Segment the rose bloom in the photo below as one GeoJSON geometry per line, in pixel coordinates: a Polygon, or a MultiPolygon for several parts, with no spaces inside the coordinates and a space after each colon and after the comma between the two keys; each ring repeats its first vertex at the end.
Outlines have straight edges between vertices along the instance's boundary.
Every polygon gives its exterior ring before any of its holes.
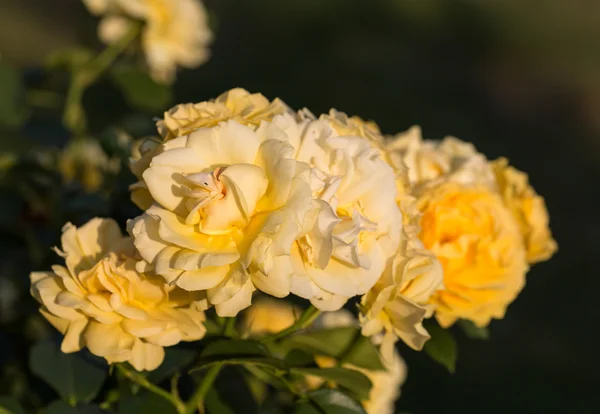
{"type": "Polygon", "coordinates": [[[119,172],[121,164],[119,159],[115,157],[109,158],[96,140],[90,139],[83,139],[81,140],[73,140],[59,153],[58,166],[59,170],[65,182],[70,183],[77,180],[87,192],[94,192],[99,190],[103,186],[106,175],[115,175],[119,172]]]}
{"type": "Polygon", "coordinates": [[[172,82],[175,77],[176,69],[178,65],[190,68],[194,68],[205,62],[209,57],[208,45],[212,39],[212,34],[208,26],[207,15],[205,8],[200,0],[82,0],[92,14],[104,16],[98,28],[100,39],[106,43],[112,43],[124,36],[131,24],[133,19],[143,21],[145,25],[142,34],[142,45],[152,77],[159,82],[172,82]]]}
{"type": "MultiPolygon", "coordinates": [[[[349,364],[343,364],[343,367],[359,371],[368,377],[372,381],[372,386],[368,400],[360,401],[368,414],[391,414],[395,412],[395,402],[400,396],[400,389],[406,379],[407,369],[405,362],[391,343],[390,346],[382,346],[380,356],[385,369],[381,371],[372,371],[349,364]]],[[[357,325],[357,320],[351,313],[345,310],[325,313],[314,323],[322,328],[333,328],[357,325]]],[[[337,367],[337,361],[331,357],[317,355],[314,360],[320,368],[337,367]]],[[[306,380],[309,388],[314,389],[321,387],[325,380],[314,376],[307,376],[306,380]]]]}
{"type": "Polygon", "coordinates": [[[191,341],[201,339],[205,333],[203,312],[193,303],[189,294],[177,288],[165,285],[163,279],[136,272],[135,268],[134,249],[130,239],[122,237],[118,226],[113,220],[96,218],[79,228],[69,224],[64,226],[62,238],[62,251],[56,250],[65,260],[66,266],[53,266],[51,272],[35,272],[31,274],[31,292],[35,299],[42,304],[40,311],[45,318],[65,336],[60,350],[67,353],[76,352],[86,346],[93,354],[104,358],[110,363],[128,361],[139,371],[156,369],[164,359],[164,347],[174,345],[181,341],[191,341]]]}
{"type": "Polygon", "coordinates": [[[144,214],[129,223],[129,230],[144,261],[139,264],[140,270],[150,270],[185,290],[202,292],[220,316],[233,316],[249,305],[255,288],[276,297],[283,297],[289,294],[293,270],[290,256],[293,241],[306,231],[313,205],[311,197],[309,166],[294,159],[294,149],[287,141],[286,133],[273,123],[263,122],[256,130],[232,119],[212,127],[198,128],[189,134],[164,142],[158,154],[151,159],[142,176],[154,203],[144,214]]]}
{"type": "Polygon", "coordinates": [[[527,251],[527,258],[529,263],[535,263],[547,260],[557,251],[557,244],[552,237],[549,227],[549,217],[544,200],[529,184],[527,175],[508,165],[508,161],[502,158],[492,163],[501,195],[513,214],[517,218],[527,251]]]}
{"type": "Polygon", "coordinates": [[[406,235],[405,239],[408,245],[399,247],[397,255],[389,261],[383,274],[374,287],[364,295],[361,301],[359,319],[361,323],[363,335],[368,336],[383,334],[383,347],[392,347],[398,338],[402,340],[413,349],[421,350],[430,336],[422,324],[423,320],[432,316],[435,306],[431,301],[432,296],[442,288],[443,273],[441,265],[433,253],[426,250],[417,239],[413,239],[406,235]]]}
{"type": "Polygon", "coordinates": [[[271,101],[259,93],[252,94],[241,88],[234,88],[220,95],[216,99],[197,103],[189,103],[176,105],[165,113],[163,118],[157,122],[157,128],[160,134],[165,141],[190,133],[199,128],[216,126],[220,121],[234,120],[241,124],[253,127],[258,127],[262,121],[271,121],[274,116],[292,112],[284,102],[277,98],[271,101]]]}
{"type": "MultiPolygon", "coordinates": [[[[388,146],[392,158],[402,161],[408,167],[409,181],[419,209],[422,213],[420,236],[424,246],[435,254],[443,266],[445,288],[434,295],[430,301],[437,306],[436,317],[442,326],[450,326],[459,318],[471,320],[479,326],[486,326],[492,318],[502,318],[508,305],[513,301],[524,286],[528,263],[528,238],[536,240],[537,246],[552,244],[545,207],[542,200],[525,184],[508,188],[508,184],[500,183],[492,165],[472,145],[450,137],[440,142],[422,140],[419,128],[413,128],[406,133],[398,135],[388,146]],[[527,204],[530,199],[535,199],[536,208],[522,207],[527,204]],[[525,211],[521,226],[518,215],[525,211]]],[[[505,168],[498,164],[497,173],[505,168]]]]}
{"type": "MultiPolygon", "coordinates": [[[[383,272],[387,260],[397,251],[402,227],[402,215],[396,203],[396,188],[394,172],[369,140],[359,135],[342,135],[346,130],[337,129],[337,124],[325,116],[317,120],[305,111],[300,113],[300,124],[288,126],[292,137],[297,159],[309,163],[312,168],[311,185],[313,198],[318,211],[317,217],[310,231],[296,242],[292,250],[295,271],[292,283],[292,293],[309,300],[313,305],[322,310],[337,310],[351,297],[364,294],[375,284],[383,272]]],[[[347,133],[360,133],[360,131],[351,131],[347,133]]]]}
{"type": "Polygon", "coordinates": [[[297,307],[286,301],[263,296],[257,300],[248,308],[242,313],[241,324],[241,331],[251,336],[257,335],[278,333],[294,324],[300,315],[301,311],[297,307]]]}
{"type": "Polygon", "coordinates": [[[214,127],[223,121],[234,120],[243,125],[247,125],[256,129],[262,121],[272,121],[276,115],[291,113],[287,105],[279,99],[270,101],[261,94],[251,94],[242,88],[234,88],[222,94],[215,99],[194,104],[190,103],[177,105],[164,113],[164,118],[157,122],[157,126],[160,136],[140,140],[134,149],[130,163],[130,167],[138,181],[130,187],[132,194],[132,201],[144,211],[152,205],[152,199],[143,180],[142,174],[149,166],[151,160],[161,152],[164,148],[161,144],[176,137],[189,134],[198,128],[214,127]]]}

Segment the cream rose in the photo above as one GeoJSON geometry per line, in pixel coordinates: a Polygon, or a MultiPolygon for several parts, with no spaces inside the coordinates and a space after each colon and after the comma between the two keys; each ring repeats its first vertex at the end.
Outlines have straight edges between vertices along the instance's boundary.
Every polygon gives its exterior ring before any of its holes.
{"type": "Polygon", "coordinates": [[[306,227],[311,223],[313,206],[309,184],[310,170],[308,165],[293,159],[294,149],[287,141],[285,132],[273,124],[264,123],[256,130],[230,119],[211,128],[200,128],[187,135],[165,142],[142,175],[154,203],[144,214],[128,224],[136,246],[145,261],[139,264],[140,270],[150,269],[184,290],[205,292],[209,301],[221,316],[234,316],[242,309],[250,305],[252,293],[256,289],[280,298],[289,294],[293,269],[291,258],[292,243],[306,231],[306,227]]]}
{"type": "Polygon", "coordinates": [[[130,168],[139,181],[131,186],[132,196],[132,201],[144,211],[152,205],[152,199],[142,178],[142,174],[148,167],[151,160],[163,150],[162,143],[182,135],[187,135],[199,128],[213,127],[224,121],[232,120],[255,129],[264,121],[271,122],[276,115],[291,113],[289,108],[278,98],[272,101],[257,93],[251,94],[242,88],[234,88],[220,95],[216,99],[193,104],[181,104],[172,108],[164,114],[164,118],[156,123],[160,136],[140,140],[130,160],[130,168]]]}
{"type": "Polygon", "coordinates": [[[106,43],[112,43],[123,37],[134,19],[146,22],[142,34],[142,45],[151,74],[154,79],[161,82],[172,82],[175,77],[176,69],[178,65],[190,68],[194,68],[205,62],[209,57],[208,45],[212,39],[212,34],[209,28],[206,10],[200,0],[82,0],[92,14],[104,16],[98,28],[100,39],[106,43]]]}
{"type": "Polygon", "coordinates": [[[296,158],[312,165],[312,194],[319,212],[311,230],[295,243],[292,252],[295,269],[292,285],[292,292],[311,301],[318,308],[324,310],[337,310],[351,297],[364,294],[374,285],[383,272],[386,262],[397,249],[402,227],[402,217],[396,202],[396,188],[394,172],[380,157],[379,153],[367,139],[354,135],[340,135],[328,118],[316,120],[302,113],[299,125],[288,124],[288,130],[297,130],[291,136],[296,137],[292,141],[297,149],[296,158]]]}
{"type": "Polygon", "coordinates": [[[239,123],[253,127],[258,127],[262,121],[272,121],[274,116],[292,112],[284,102],[277,98],[271,101],[259,93],[252,94],[241,88],[234,88],[220,95],[216,99],[193,104],[189,103],[177,105],[164,113],[163,119],[157,122],[157,129],[165,141],[190,133],[199,128],[212,127],[223,121],[234,120],[239,123]]]}
{"type": "Polygon", "coordinates": [[[408,246],[401,246],[393,259],[389,261],[382,276],[371,290],[364,295],[361,301],[359,319],[361,323],[363,335],[370,336],[383,334],[386,346],[390,347],[399,338],[412,348],[420,351],[430,336],[422,324],[423,320],[432,316],[435,306],[431,301],[432,296],[443,287],[443,273],[441,265],[433,253],[426,250],[418,240],[410,239],[407,234],[406,238],[408,246]]]}
{"type": "Polygon", "coordinates": [[[62,238],[62,251],[56,250],[65,260],[66,266],[53,266],[51,272],[35,272],[31,274],[31,293],[42,306],[40,310],[43,316],[65,336],[61,348],[64,353],[75,352],[86,347],[94,354],[104,358],[110,363],[128,361],[139,371],[156,369],[164,359],[164,347],[174,345],[181,341],[198,340],[205,335],[204,314],[192,301],[192,297],[178,288],[165,285],[163,279],[139,273],[135,270],[134,249],[130,239],[122,237],[117,224],[110,219],[94,219],[78,229],[70,224],[64,226],[62,238]]]}

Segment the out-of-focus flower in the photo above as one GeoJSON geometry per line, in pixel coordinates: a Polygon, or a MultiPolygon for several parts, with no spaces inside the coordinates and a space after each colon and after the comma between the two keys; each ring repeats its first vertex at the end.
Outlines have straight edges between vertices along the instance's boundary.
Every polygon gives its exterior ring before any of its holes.
{"type": "Polygon", "coordinates": [[[192,68],[199,66],[209,58],[208,45],[212,39],[212,34],[208,25],[207,13],[201,0],[83,0],[92,14],[104,16],[99,26],[99,37],[106,43],[112,43],[123,37],[134,20],[142,20],[145,24],[142,34],[142,45],[151,74],[154,79],[161,82],[170,82],[174,81],[177,65],[192,68]]]}
{"type": "Polygon", "coordinates": [[[252,335],[271,334],[280,332],[294,324],[300,314],[300,310],[289,302],[262,296],[243,312],[241,322],[241,331],[252,335]]]}
{"type": "Polygon", "coordinates": [[[58,167],[66,183],[78,180],[86,191],[90,192],[94,192],[100,189],[107,174],[118,174],[120,167],[120,161],[117,157],[109,158],[96,140],[90,139],[82,139],[78,140],[71,140],[59,155],[58,167]]]}
{"type": "Polygon", "coordinates": [[[61,348],[66,353],[75,352],[86,346],[93,354],[103,357],[110,363],[128,361],[139,371],[156,369],[164,359],[164,347],[174,345],[181,341],[198,340],[204,336],[204,314],[193,301],[193,297],[188,292],[166,285],[162,279],[137,272],[135,268],[135,251],[130,239],[122,236],[117,224],[113,220],[96,218],[79,228],[69,224],[64,226],[62,238],[62,251],[56,250],[65,260],[66,266],[53,266],[51,272],[35,272],[31,274],[31,292],[35,299],[42,304],[40,311],[45,318],[65,336],[61,348]]]}
{"type": "Polygon", "coordinates": [[[152,157],[142,176],[154,203],[144,214],[129,223],[129,229],[134,238],[134,242],[145,262],[140,262],[140,270],[151,269],[169,282],[189,291],[205,292],[209,301],[221,316],[233,316],[249,305],[255,288],[276,297],[283,297],[289,294],[293,269],[290,256],[293,241],[307,232],[306,228],[313,206],[309,184],[310,172],[309,165],[293,159],[294,149],[286,140],[286,133],[273,124],[263,122],[257,131],[232,119],[213,127],[195,129],[192,133],[165,142],[156,156],[152,157]]]}
{"type": "Polygon", "coordinates": [[[165,113],[163,119],[157,122],[158,131],[165,141],[190,133],[199,128],[212,127],[223,121],[234,120],[243,125],[258,127],[262,121],[272,121],[274,116],[291,112],[288,106],[278,98],[270,101],[260,93],[251,94],[246,90],[239,88],[234,88],[220,95],[216,99],[193,104],[189,103],[176,105],[165,113]]]}
{"type": "Polygon", "coordinates": [[[527,250],[535,251],[528,256],[548,257],[536,252],[554,250],[547,226],[547,214],[542,200],[520,179],[501,161],[494,166],[471,145],[450,137],[440,142],[422,141],[419,128],[413,128],[406,133],[400,134],[388,146],[392,158],[408,167],[409,181],[419,209],[422,213],[420,236],[424,246],[435,254],[443,265],[445,288],[433,295],[431,302],[437,306],[436,317],[442,326],[449,326],[459,318],[469,319],[481,326],[487,325],[492,318],[502,318],[508,305],[514,300],[524,285],[527,269],[527,250]]]}
{"type": "MultiPolygon", "coordinates": [[[[297,150],[297,159],[308,163],[312,166],[311,187],[318,213],[311,230],[296,242],[292,251],[295,269],[291,291],[297,295],[310,300],[318,309],[331,311],[339,309],[349,298],[366,293],[377,281],[383,272],[387,261],[397,251],[402,229],[402,215],[396,203],[397,194],[394,172],[370,141],[358,135],[340,135],[347,130],[340,128],[337,121],[326,117],[315,120],[310,114],[300,113],[300,125],[288,125],[289,129],[295,129],[293,144],[297,150]]],[[[350,133],[361,133],[351,129],[350,133]]]]}
{"type": "Polygon", "coordinates": [[[517,219],[524,239],[529,263],[535,263],[547,260],[557,251],[557,244],[552,237],[549,227],[549,218],[547,209],[543,198],[537,194],[529,184],[527,175],[508,165],[508,161],[502,158],[491,163],[495,172],[500,192],[506,204],[517,219]]]}
{"type": "MultiPolygon", "coordinates": [[[[357,367],[351,364],[343,364],[343,367],[356,370],[367,376],[372,381],[372,386],[368,400],[360,401],[368,414],[391,414],[395,412],[395,401],[399,398],[401,386],[405,382],[407,374],[407,368],[404,361],[392,344],[381,349],[381,357],[385,370],[379,371],[372,371],[357,367]]],[[[343,310],[334,312],[326,312],[315,323],[325,328],[332,328],[356,325],[357,321],[350,312],[343,310]]],[[[315,361],[319,367],[325,368],[337,366],[337,361],[333,358],[325,356],[316,356],[315,361]]],[[[324,380],[314,376],[307,376],[306,378],[309,388],[319,388],[324,380]]]]}

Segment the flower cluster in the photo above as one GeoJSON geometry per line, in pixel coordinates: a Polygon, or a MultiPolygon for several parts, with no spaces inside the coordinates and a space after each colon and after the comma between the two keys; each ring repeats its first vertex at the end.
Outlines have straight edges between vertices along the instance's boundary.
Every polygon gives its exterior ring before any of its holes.
{"type": "Polygon", "coordinates": [[[103,16],[98,28],[98,33],[101,40],[108,44],[116,42],[124,36],[136,19],[145,23],[141,39],[142,45],[151,75],[157,82],[173,82],[177,65],[192,68],[198,66],[207,60],[209,56],[208,45],[212,39],[212,34],[208,26],[207,15],[201,0],[82,0],[92,14],[103,16]]]}
{"type": "MultiPolygon", "coordinates": [[[[65,335],[63,350],[68,353],[84,347],[111,362],[128,361],[139,370],[155,368],[162,359],[163,347],[203,337],[204,310],[213,308],[220,317],[234,317],[247,307],[255,330],[273,332],[270,323],[261,322],[269,312],[251,307],[256,291],[279,299],[292,295],[306,300],[321,311],[339,311],[352,297],[360,301],[358,320],[363,334],[380,343],[384,359],[397,368],[400,363],[391,350],[398,339],[419,350],[430,337],[422,322],[433,314],[444,327],[463,317],[483,326],[501,315],[523,287],[528,264],[549,258],[557,247],[548,230],[548,217],[543,201],[528,184],[526,176],[500,160],[491,163],[470,145],[450,137],[441,142],[423,141],[417,128],[388,140],[374,123],[334,111],[316,117],[306,109],[296,112],[280,101],[235,88],[210,101],[178,105],[157,122],[158,137],[144,141],[132,157],[130,166],[138,181],[131,186],[133,200],[144,212],[126,224],[130,237],[123,239],[114,221],[95,219],[78,229],[69,224],[64,229],[62,253],[67,267],[55,266],[52,272],[32,274],[32,293],[42,305],[42,314],[65,335]]],[[[292,310],[276,330],[281,331],[296,318],[292,310]]]]}

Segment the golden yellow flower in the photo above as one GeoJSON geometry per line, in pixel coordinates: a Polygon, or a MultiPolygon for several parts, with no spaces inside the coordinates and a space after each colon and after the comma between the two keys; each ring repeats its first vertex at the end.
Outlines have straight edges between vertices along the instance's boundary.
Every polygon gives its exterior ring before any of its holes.
{"type": "Polygon", "coordinates": [[[544,199],[536,193],[534,189],[529,185],[527,175],[508,165],[508,161],[503,158],[492,162],[500,192],[506,204],[517,219],[522,234],[524,238],[528,262],[533,264],[542,261],[548,260],[557,250],[557,244],[552,237],[549,227],[549,218],[544,199]]]}
{"type": "Polygon", "coordinates": [[[234,120],[243,125],[258,127],[262,121],[272,121],[274,116],[292,112],[280,98],[270,101],[261,94],[257,93],[251,94],[242,88],[234,88],[222,94],[215,99],[194,104],[190,103],[178,105],[165,112],[164,118],[157,123],[158,131],[165,141],[190,133],[199,128],[212,127],[223,121],[234,120]]]}
{"type": "Polygon", "coordinates": [[[230,119],[213,127],[195,129],[192,133],[165,142],[157,155],[152,157],[142,176],[154,203],[144,214],[129,223],[129,230],[144,261],[139,264],[141,270],[151,270],[162,276],[170,283],[189,291],[205,292],[220,316],[233,316],[249,305],[255,288],[276,297],[283,297],[289,294],[293,269],[290,255],[293,242],[306,231],[313,205],[311,197],[309,166],[293,159],[294,149],[285,139],[287,134],[274,124],[264,123],[256,130],[230,119]]]}
{"type": "Polygon", "coordinates": [[[105,16],[99,24],[99,37],[106,43],[113,43],[122,37],[127,31],[133,20],[142,20],[145,24],[142,34],[142,45],[151,74],[156,81],[165,82],[172,82],[178,65],[190,68],[197,67],[208,59],[210,53],[207,47],[212,39],[212,34],[208,26],[207,14],[201,0],[82,0],[92,14],[105,16]]]}
{"type": "Polygon", "coordinates": [[[440,185],[424,193],[419,200],[419,206],[423,214],[421,221],[421,236],[424,245],[438,257],[444,269],[444,290],[440,291],[431,299],[437,305],[436,316],[441,325],[445,327],[453,324],[459,318],[471,320],[479,326],[486,326],[492,318],[503,318],[506,308],[516,297],[525,284],[525,274],[528,269],[523,242],[516,222],[498,194],[487,187],[478,185],[468,186],[459,183],[449,182],[440,185]]]}
{"type": "Polygon", "coordinates": [[[90,139],[85,139],[81,140],[72,140],[63,151],[59,154],[58,167],[66,183],[78,180],[86,191],[91,192],[98,191],[101,187],[107,174],[117,174],[120,168],[120,162],[118,158],[109,158],[96,140],[90,139]]]}
{"type": "Polygon", "coordinates": [[[75,352],[86,347],[94,354],[104,358],[110,363],[128,361],[139,371],[156,369],[164,359],[164,347],[174,345],[181,341],[198,340],[204,336],[204,313],[192,302],[192,298],[188,293],[166,285],[162,279],[139,273],[135,270],[134,249],[130,239],[122,237],[118,226],[113,220],[96,218],[79,228],[69,224],[64,226],[62,238],[62,251],[56,250],[65,260],[66,266],[53,266],[51,272],[35,272],[31,274],[31,293],[42,306],[40,310],[43,316],[65,336],[61,348],[66,353],[75,352]]]}
{"type": "Polygon", "coordinates": [[[297,319],[300,315],[300,310],[289,302],[283,300],[266,297],[261,297],[242,313],[241,326],[241,331],[252,335],[256,335],[274,333],[280,332],[294,324],[297,319]]]}
{"type": "Polygon", "coordinates": [[[556,247],[549,233],[547,213],[542,199],[528,186],[526,178],[509,167],[501,160],[492,164],[470,144],[449,136],[440,142],[422,140],[419,128],[414,128],[399,136],[387,145],[391,156],[407,164],[412,192],[417,197],[417,206],[422,213],[420,237],[425,247],[435,253],[444,268],[444,289],[434,295],[431,302],[437,306],[436,317],[442,326],[449,326],[459,318],[469,319],[481,326],[487,325],[492,318],[502,318],[508,305],[513,301],[523,287],[529,262],[548,257],[556,247]]]}

